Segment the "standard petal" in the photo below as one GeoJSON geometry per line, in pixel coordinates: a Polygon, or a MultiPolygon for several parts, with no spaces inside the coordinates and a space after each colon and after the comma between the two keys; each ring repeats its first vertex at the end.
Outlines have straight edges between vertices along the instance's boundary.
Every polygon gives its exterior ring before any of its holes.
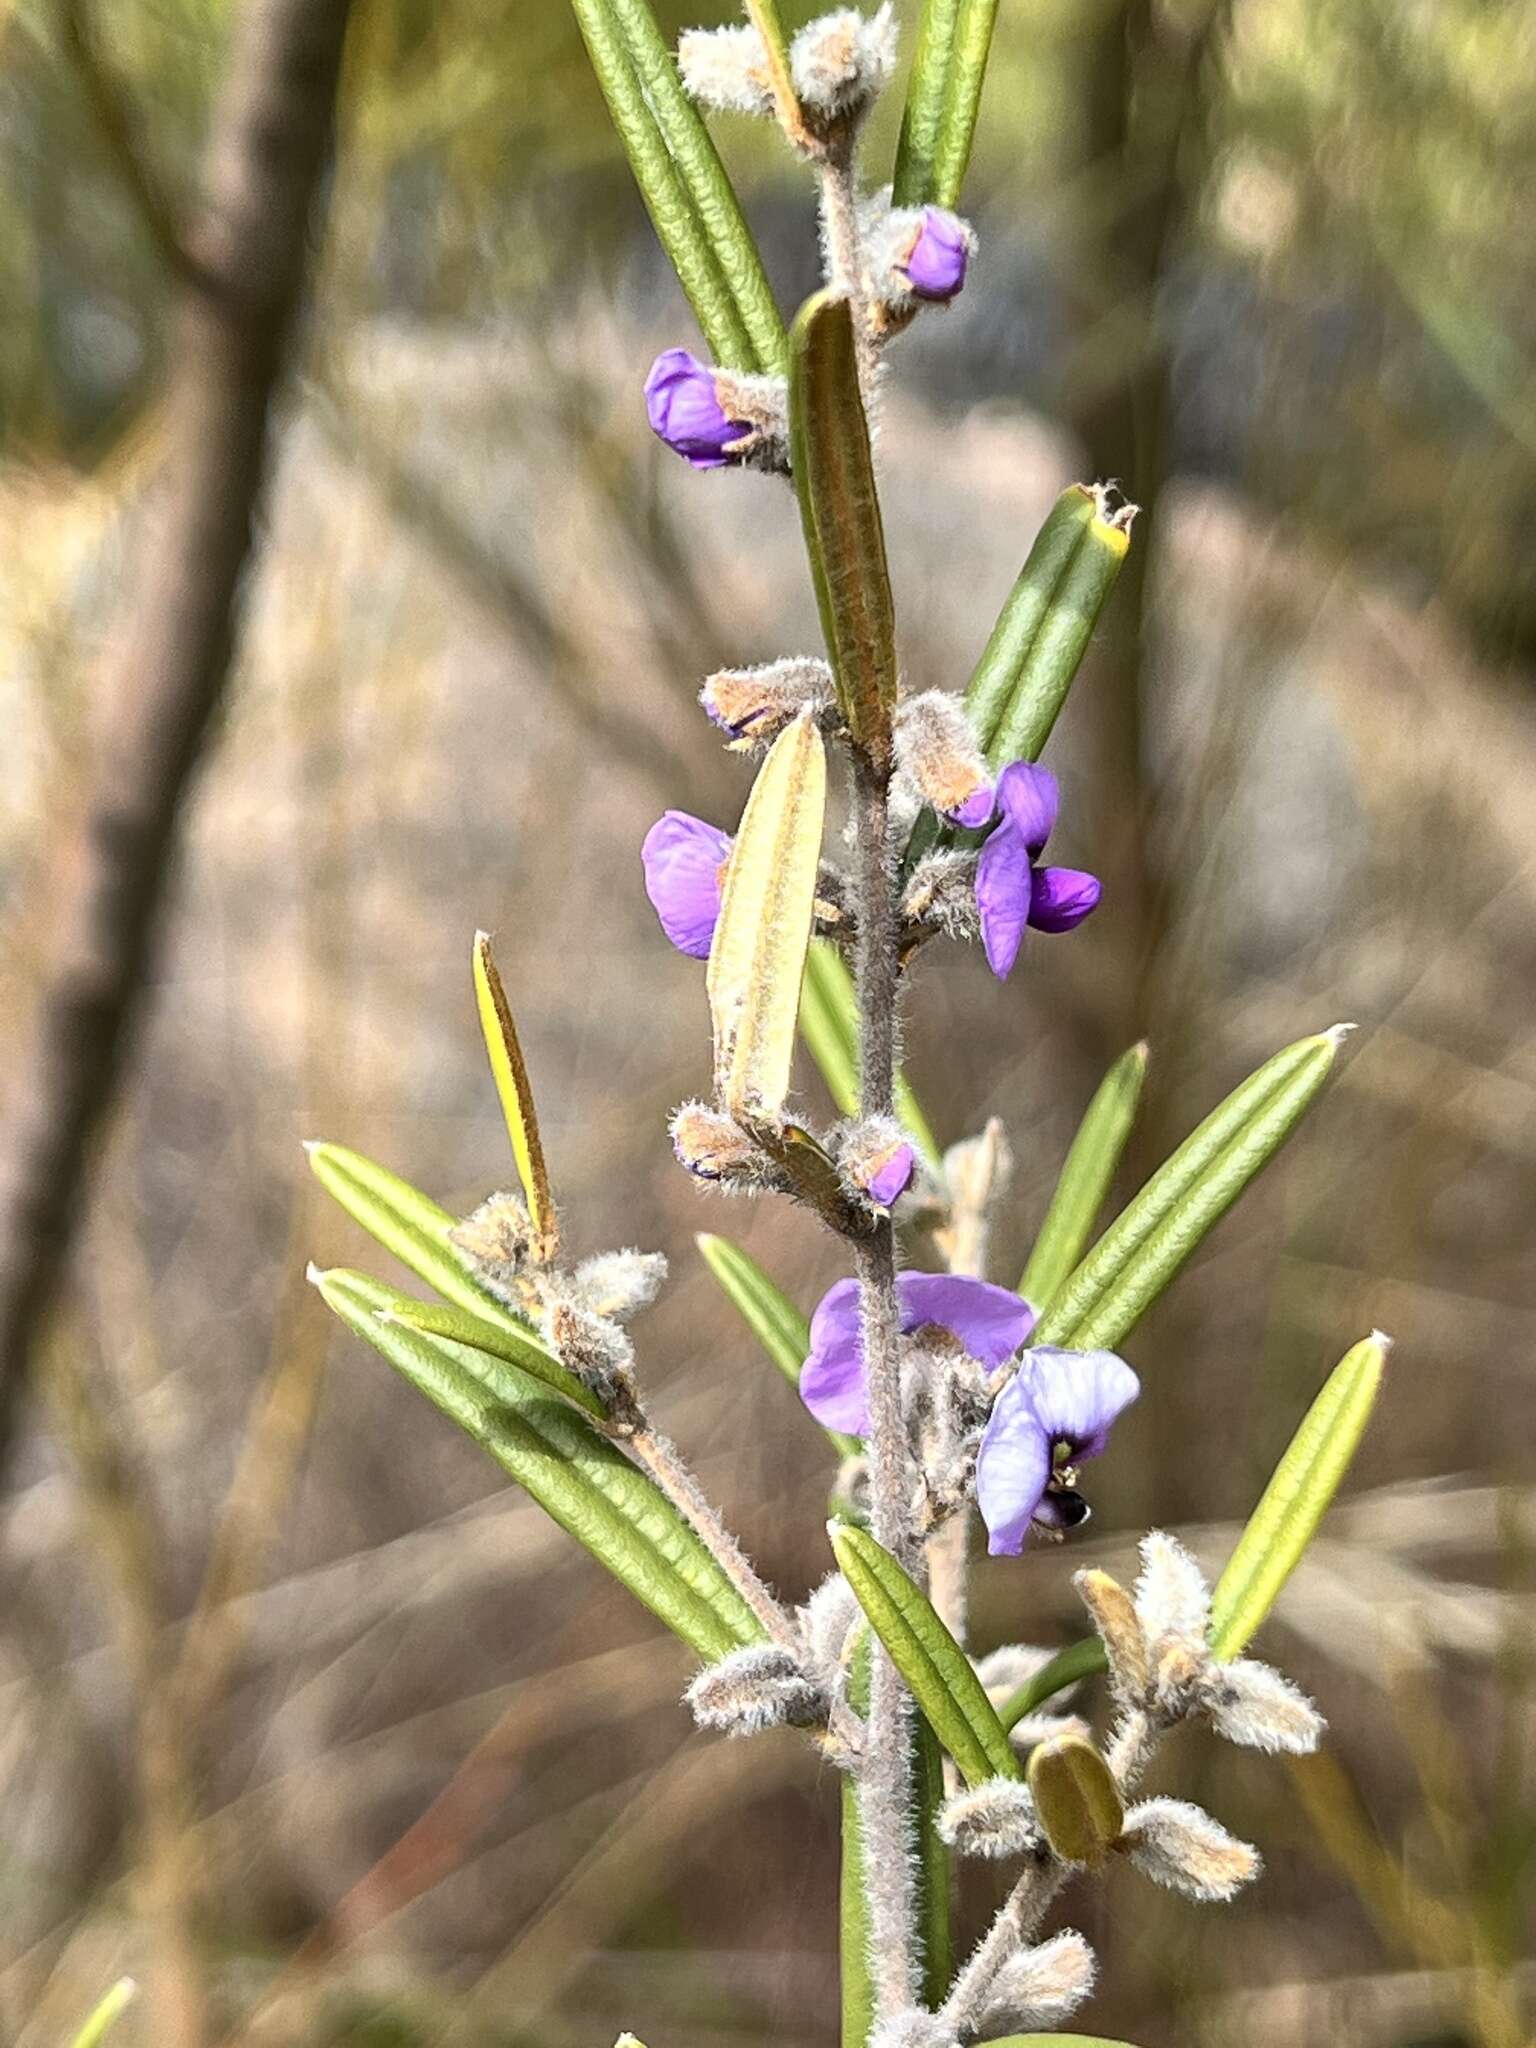
{"type": "Polygon", "coordinates": [[[867,1434],[869,1426],[867,1389],[862,1351],[858,1282],[850,1278],[836,1283],[821,1300],[810,1324],[810,1346],[798,1387],[805,1405],[823,1426],[859,1436],[867,1434]]]}
{"type": "Polygon", "coordinates": [[[648,420],[653,432],[698,469],[724,467],[728,447],[750,430],[747,423],[729,420],[719,402],[713,370],[683,348],[672,348],[657,356],[644,386],[648,420]]]}
{"type": "Polygon", "coordinates": [[[1053,772],[1033,763],[1021,761],[1010,764],[1004,771],[997,786],[998,800],[1032,856],[1037,855],[1045,845],[1055,825],[1059,806],[1059,785],[1053,772]]]}
{"type": "Polygon", "coordinates": [[[682,811],[669,811],[648,831],[641,850],[647,894],[670,941],[682,952],[697,959],[708,957],[721,902],[720,873],[733,843],[728,835],[700,819],[682,811]]]}
{"type": "Polygon", "coordinates": [[[1010,817],[1006,814],[981,848],[976,874],[975,891],[985,953],[989,966],[998,979],[1007,979],[1016,960],[1028,920],[1032,900],[1033,876],[1029,852],[1010,817]]]}
{"type": "Polygon", "coordinates": [[[1016,1375],[999,1393],[982,1438],[977,1461],[977,1501],[988,1532],[989,1555],[1019,1555],[1035,1512],[1044,1494],[1051,1469],[1051,1444],[1034,1412],[1020,1378],[1016,1375]]]}
{"type": "Polygon", "coordinates": [[[1102,884],[1091,873],[1064,868],[1043,867],[1035,869],[1028,920],[1032,927],[1050,933],[1067,932],[1082,922],[1099,904],[1102,884]]]}
{"type": "Polygon", "coordinates": [[[1027,1352],[1014,1384],[1021,1385],[1041,1428],[1051,1443],[1068,1443],[1074,1458],[1088,1459],[1103,1452],[1112,1423],[1138,1396],[1141,1384],[1133,1369],[1115,1354],[1107,1351],[1076,1352],[1052,1347],[1042,1347],[1027,1352]]]}
{"type": "Polygon", "coordinates": [[[1037,1319],[1034,1309],[1024,1298],[1002,1287],[961,1276],[907,1272],[897,1276],[897,1290],[902,1312],[903,1329],[909,1331],[931,1322],[951,1331],[977,1361],[993,1366],[999,1365],[1021,1347],[1037,1319]]]}

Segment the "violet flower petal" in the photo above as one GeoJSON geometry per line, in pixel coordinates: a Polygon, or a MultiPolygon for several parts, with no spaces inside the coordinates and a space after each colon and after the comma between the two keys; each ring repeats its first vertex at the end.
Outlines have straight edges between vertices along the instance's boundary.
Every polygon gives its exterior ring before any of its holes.
{"type": "Polygon", "coordinates": [[[913,292],[920,298],[942,303],[956,296],[964,285],[970,250],[969,238],[963,225],[952,213],[932,205],[925,207],[911,248],[900,266],[913,292]]]}
{"type": "Polygon", "coordinates": [[[988,1366],[998,1366],[1021,1347],[1037,1319],[1032,1304],[1008,1289],[964,1276],[903,1272],[896,1281],[903,1330],[909,1332],[924,1324],[936,1324],[954,1333],[971,1356],[988,1366]]]}
{"type": "Polygon", "coordinates": [[[654,433],[698,469],[725,467],[726,449],[751,431],[749,423],[730,420],[720,405],[713,371],[682,347],[666,350],[655,359],[644,386],[648,421],[654,433]]]}
{"type": "Polygon", "coordinates": [[[1000,1390],[981,1440],[976,1466],[977,1502],[988,1532],[989,1555],[1020,1555],[1037,1508],[1044,1497],[1051,1470],[1052,1444],[1034,1411],[1021,1375],[1017,1375],[1000,1390]]]}
{"type": "Polygon", "coordinates": [[[883,1208],[890,1208],[911,1182],[915,1166],[915,1155],[910,1145],[902,1144],[894,1148],[889,1158],[868,1181],[866,1191],[871,1200],[883,1208]]]}
{"type": "Polygon", "coordinates": [[[1043,867],[1035,870],[1028,919],[1030,925],[1045,932],[1058,933],[1069,931],[1082,922],[1099,904],[1102,884],[1091,873],[1064,868],[1043,867]]]}
{"type": "Polygon", "coordinates": [[[996,794],[991,784],[982,784],[962,804],[945,814],[950,822],[968,829],[977,829],[989,823],[996,808],[996,794]]]}
{"type": "Polygon", "coordinates": [[[975,892],[985,953],[989,966],[999,980],[1007,979],[1015,964],[1029,916],[1034,883],[1030,854],[1010,815],[1006,813],[980,850],[975,881],[975,892]]]}
{"type": "Polygon", "coordinates": [[[1031,855],[1038,855],[1046,843],[1055,825],[1059,808],[1059,787],[1056,777],[1050,770],[1026,761],[1015,761],[1005,768],[997,786],[998,800],[1006,816],[1011,820],[1031,855]]]}
{"type": "Polygon", "coordinates": [[[1010,1387],[1021,1387],[1041,1428],[1052,1445],[1065,1442],[1074,1461],[1096,1457],[1104,1450],[1114,1421],[1140,1394],[1139,1377],[1125,1361],[1112,1352],[1099,1350],[1081,1352],[1043,1346],[1027,1352],[1010,1387]]]}
{"type": "Polygon", "coordinates": [[[810,1345],[799,1383],[800,1396],[813,1416],[824,1426],[861,1437],[869,1432],[868,1402],[861,1339],[858,1282],[851,1278],[836,1282],[819,1303],[810,1323],[810,1345]]]}
{"type": "Polygon", "coordinates": [[[721,900],[720,873],[732,846],[730,836],[687,812],[670,810],[648,831],[641,849],[647,894],[670,942],[689,957],[708,958],[721,900]]]}

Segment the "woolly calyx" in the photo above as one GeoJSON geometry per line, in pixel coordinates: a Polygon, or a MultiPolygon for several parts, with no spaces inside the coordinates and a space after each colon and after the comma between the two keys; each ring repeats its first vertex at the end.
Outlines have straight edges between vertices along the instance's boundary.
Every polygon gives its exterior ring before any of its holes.
{"type": "Polygon", "coordinates": [[[825,1718],[825,1698],[789,1651],[774,1645],[754,1645],[734,1652],[699,1674],[684,1695],[698,1725],[734,1737],[752,1735],[776,1726],[813,1726],[825,1718]]]}
{"type": "Polygon", "coordinates": [[[956,2030],[941,2017],[916,2006],[896,2011],[873,2030],[869,2038],[869,2048],[956,2048],[956,2030]]]}
{"type": "Polygon", "coordinates": [[[1260,1661],[1244,1659],[1212,1666],[1202,1689],[1202,1703],[1217,1733],[1236,1744],[1270,1753],[1310,1754],[1318,1747],[1327,1724],[1307,1695],[1279,1672],[1260,1661]]]}
{"type": "Polygon", "coordinates": [[[899,1124],[890,1117],[869,1117],[845,1129],[837,1148],[839,1167],[851,1194],[879,1215],[886,1215],[910,1185],[916,1168],[916,1153],[899,1124]]]}
{"type": "Polygon", "coordinates": [[[622,1320],[654,1302],[668,1274],[668,1263],[664,1254],[625,1249],[594,1255],[580,1263],[572,1276],[572,1289],[581,1301],[596,1316],[622,1320]]]}
{"type": "Polygon", "coordinates": [[[695,100],[715,110],[762,116],[773,113],[773,98],[766,50],[758,30],[749,24],[732,27],[687,30],[679,37],[677,56],[684,87],[695,100]]]}
{"type": "Polygon", "coordinates": [[[999,1777],[956,1793],[941,1806],[936,1822],[941,1839],[961,1854],[998,1859],[1039,1852],[1043,1842],[1035,1802],[1027,1786],[1019,1780],[999,1777]]]}
{"type": "Polygon", "coordinates": [[[721,1184],[724,1188],[757,1191],[784,1186],[783,1176],[766,1160],[750,1137],[729,1116],[698,1100],[683,1104],[673,1115],[669,1130],[678,1162],[698,1179],[721,1184]]]}
{"type": "Polygon", "coordinates": [[[788,53],[795,92],[808,117],[819,122],[856,120],[867,111],[891,76],[896,62],[897,38],[893,8],[886,2],[868,19],[853,9],[841,9],[808,23],[793,39],[788,53]]]}
{"type": "Polygon", "coordinates": [[[960,700],[942,691],[927,691],[905,700],[898,711],[894,737],[897,765],[925,802],[948,821],[967,827],[980,827],[990,821],[995,802],[991,776],[960,700]]]}
{"type": "Polygon", "coordinates": [[[711,721],[725,733],[734,748],[745,749],[767,745],[806,708],[821,713],[834,701],[831,671],[825,661],[812,657],[793,657],[749,668],[720,670],[708,677],[700,693],[700,702],[711,721]]]}
{"type": "Polygon", "coordinates": [[[1054,2029],[1071,2016],[1091,1994],[1097,1974],[1095,1952],[1076,1930],[1065,1930],[1040,1946],[1021,1950],[1000,1969],[979,2019],[982,2031],[995,2034],[1054,2029]]]}
{"type": "Polygon", "coordinates": [[[526,1305],[527,1288],[520,1285],[534,1268],[536,1235],[525,1203],[520,1195],[497,1190],[448,1232],[449,1242],[464,1266],[500,1299],[521,1311],[526,1305]]]}
{"type": "Polygon", "coordinates": [[[1258,1851],[1230,1834],[1198,1805],[1175,1799],[1153,1799],[1134,1807],[1127,1815],[1120,1846],[1142,1873],[1161,1885],[1203,1902],[1225,1902],[1258,1876],[1263,1865],[1258,1851]]]}

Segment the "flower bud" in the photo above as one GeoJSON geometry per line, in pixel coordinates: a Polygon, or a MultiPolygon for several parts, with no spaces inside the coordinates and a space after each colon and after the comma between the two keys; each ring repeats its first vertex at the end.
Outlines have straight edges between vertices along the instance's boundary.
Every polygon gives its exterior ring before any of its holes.
{"type": "Polygon", "coordinates": [[[943,691],[926,691],[903,702],[894,729],[897,764],[931,806],[949,821],[971,828],[987,824],[996,805],[990,775],[964,709],[957,698],[943,691]]]}
{"type": "Polygon", "coordinates": [[[751,25],[688,30],[679,37],[677,56],[684,87],[694,99],[716,110],[755,114],[772,113],[773,103],[766,52],[760,33],[751,25]]]}
{"type": "Polygon", "coordinates": [[[1234,1837],[1199,1806],[1175,1799],[1155,1799],[1134,1807],[1126,1818],[1122,1845],[1138,1868],[1157,1883],[1205,1902],[1224,1902],[1259,1875],[1262,1865],[1258,1850],[1234,1837]]]}
{"type": "Polygon", "coordinates": [[[653,1302],[667,1276],[668,1262],[662,1253],[643,1253],[630,1249],[598,1254],[583,1261],[573,1274],[573,1285],[585,1306],[597,1315],[621,1320],[653,1302]]]}
{"type": "Polygon", "coordinates": [[[1091,1995],[1096,1975],[1096,1959],[1087,1941],[1075,1930],[1065,1930],[1038,1947],[1022,1949],[1003,1965],[994,1981],[980,2018],[983,2030],[1000,2035],[1057,2028],[1091,1995]]]}
{"type": "Polygon", "coordinates": [[[683,1104],[674,1114],[669,1130],[678,1161],[699,1179],[738,1184],[757,1181],[761,1172],[757,1148],[745,1132],[728,1116],[697,1100],[683,1104]]]}
{"type": "Polygon", "coordinates": [[[826,662],[818,658],[790,658],[751,668],[719,671],[708,677],[700,693],[700,701],[709,718],[737,744],[754,747],[767,744],[804,710],[821,711],[833,701],[832,674],[826,662]]]}
{"type": "Polygon", "coordinates": [[[1327,1725],[1311,1701],[1283,1675],[1260,1661],[1242,1659],[1210,1667],[1203,1688],[1203,1702],[1217,1732],[1231,1742],[1271,1753],[1309,1754],[1317,1748],[1327,1725]]]}
{"type": "Polygon", "coordinates": [[[841,1572],[832,1572],[821,1582],[798,1612],[798,1621],[808,1670],[818,1679],[825,1679],[840,1668],[850,1631],[863,1612],[841,1572]]]}
{"type": "Polygon", "coordinates": [[[869,2048],[955,2048],[957,2030],[939,2015],[916,2006],[899,2010],[878,2025],[869,2037],[869,2048]]]}
{"type": "Polygon", "coordinates": [[[544,1320],[546,1336],[561,1362],[598,1395],[605,1405],[623,1404],[632,1387],[633,1349],[618,1323],[596,1314],[572,1295],[570,1280],[547,1282],[544,1320]]]}
{"type": "Polygon", "coordinates": [[[1100,1569],[1078,1571],[1073,1582],[1092,1618],[1105,1648],[1115,1693],[1127,1705],[1143,1704],[1152,1681],[1147,1641],[1130,1594],[1114,1578],[1100,1569]]]}
{"type": "Polygon", "coordinates": [[[715,372],[683,348],[672,348],[657,356],[644,387],[649,424],[656,435],[699,470],[725,467],[728,461],[744,452],[740,446],[753,432],[750,422],[729,417],[721,404],[715,372]]]}
{"type": "Polygon", "coordinates": [[[812,1726],[825,1717],[825,1700],[788,1650],[774,1645],[756,1645],[735,1651],[700,1673],[684,1694],[699,1726],[718,1730],[730,1736],[751,1735],[779,1725],[812,1726]]]}
{"type": "Polygon", "coordinates": [[[910,1184],[916,1167],[916,1153],[899,1125],[889,1117],[863,1119],[844,1134],[839,1149],[839,1164],[843,1177],[859,1195],[880,1213],[887,1213],[910,1184]]]}
{"type": "Polygon", "coordinates": [[[1028,1778],[1041,1828],[1055,1853],[1068,1863],[1098,1865],[1120,1836],[1124,1821],[1124,1808],[1107,1763],[1091,1743],[1076,1736],[1062,1736],[1036,1747],[1029,1761],[1028,1778]]]}
{"type": "Polygon", "coordinates": [[[1176,1643],[1204,1655],[1209,1619],[1209,1593],[1197,1563],[1176,1539],[1162,1531],[1151,1531],[1140,1543],[1142,1570],[1135,1586],[1135,1606],[1146,1638],[1156,1658],[1176,1643]]]}
{"type": "Polygon", "coordinates": [[[521,1310],[525,1305],[525,1289],[518,1285],[534,1266],[535,1231],[522,1196],[498,1190],[448,1232],[449,1241],[465,1266],[501,1300],[521,1310]]]}
{"type": "Polygon", "coordinates": [[[885,4],[868,20],[853,9],[844,9],[812,21],[795,36],[789,52],[792,81],[799,101],[810,116],[831,117],[857,116],[867,110],[891,76],[896,59],[896,31],[892,6],[885,4]]]}
{"type": "Polygon", "coordinates": [[[968,224],[950,211],[932,205],[922,208],[905,240],[906,246],[893,268],[914,296],[931,303],[945,303],[957,296],[965,283],[968,264],[975,248],[975,236],[968,224]]]}
{"type": "Polygon", "coordinates": [[[947,1800],[938,1812],[937,1829],[942,1839],[961,1854],[1000,1858],[1031,1853],[1040,1846],[1041,1836],[1035,1802],[1027,1786],[1017,1779],[998,1777],[962,1791],[947,1800]]]}

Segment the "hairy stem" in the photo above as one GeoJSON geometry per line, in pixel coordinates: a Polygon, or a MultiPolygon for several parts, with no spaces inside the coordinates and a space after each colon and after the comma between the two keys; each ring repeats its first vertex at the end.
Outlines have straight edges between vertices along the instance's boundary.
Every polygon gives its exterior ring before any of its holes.
{"type": "Polygon", "coordinates": [[[1021,1875],[956,1980],[939,2015],[959,2038],[974,2033],[980,2024],[998,1973],[1021,1946],[1030,1940],[1069,1873],[1049,1849],[1043,1847],[1038,1858],[1021,1875]]]}
{"type": "Polygon", "coordinates": [[[876,359],[868,277],[860,225],[852,137],[823,162],[820,171],[820,202],[827,281],[834,290],[845,294],[851,303],[859,383],[867,412],[871,403],[876,359]]]}
{"type": "MultiPolygon", "coordinates": [[[[915,2002],[918,1968],[912,1847],[913,1793],[910,1696],[887,1654],[873,1645],[867,1737],[859,1785],[875,1989],[882,2018],[915,2002]]],[[[897,924],[889,850],[888,773],[859,756],[853,766],[858,920],[857,985],[860,1020],[860,1108],[865,1116],[892,1113],[898,981],[897,924]]],[[[858,1250],[861,1321],[870,1410],[871,1521],[876,1539],[904,1561],[911,1562],[911,1488],[900,1380],[900,1340],[893,1224],[887,1218],[858,1250]]]]}
{"type": "Polygon", "coordinates": [[[623,1440],[623,1444],[697,1533],[773,1641],[793,1650],[797,1642],[793,1621],[758,1574],[671,1440],[644,1422],[623,1440]]]}

